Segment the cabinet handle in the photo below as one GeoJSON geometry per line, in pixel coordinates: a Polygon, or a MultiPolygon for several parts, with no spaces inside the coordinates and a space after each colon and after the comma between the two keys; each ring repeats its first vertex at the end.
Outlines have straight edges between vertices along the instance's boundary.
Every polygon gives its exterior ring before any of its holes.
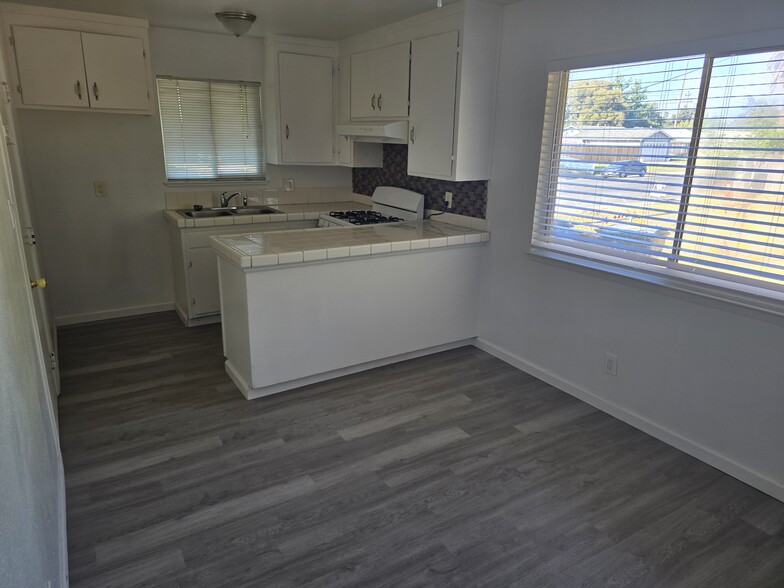
{"type": "Polygon", "coordinates": [[[80,101],[82,98],[81,84],[79,80],[78,79],[75,85],[75,91],[80,101]]]}
{"type": "Polygon", "coordinates": [[[382,96],[383,95],[379,94],[377,101],[378,110],[381,111],[382,109],[382,96]]]}
{"type": "Polygon", "coordinates": [[[415,128],[413,125],[410,131],[410,143],[413,144],[414,144],[415,140],[415,128]]]}
{"type": "Polygon", "coordinates": [[[290,135],[289,126],[287,123],[285,126],[285,137],[288,141],[290,135]]]}
{"type": "Polygon", "coordinates": [[[376,110],[376,96],[374,93],[371,100],[371,106],[374,111],[376,110]]]}
{"type": "Polygon", "coordinates": [[[96,101],[100,100],[99,99],[99,94],[98,87],[96,82],[94,82],[93,85],[93,91],[95,98],[96,101]]]}

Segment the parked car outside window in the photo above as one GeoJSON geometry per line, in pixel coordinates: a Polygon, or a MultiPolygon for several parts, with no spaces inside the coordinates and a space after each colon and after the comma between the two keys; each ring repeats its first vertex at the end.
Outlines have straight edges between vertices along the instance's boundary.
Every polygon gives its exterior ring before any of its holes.
{"type": "Polygon", "coordinates": [[[647,166],[642,162],[634,160],[613,162],[601,170],[601,175],[605,176],[616,175],[623,178],[632,175],[638,175],[641,177],[645,176],[647,172],[647,166]]]}

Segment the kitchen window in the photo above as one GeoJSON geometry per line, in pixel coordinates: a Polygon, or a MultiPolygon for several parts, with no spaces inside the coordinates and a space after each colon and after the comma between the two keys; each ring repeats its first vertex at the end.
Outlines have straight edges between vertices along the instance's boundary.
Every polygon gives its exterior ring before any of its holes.
{"type": "Polygon", "coordinates": [[[169,181],[218,180],[264,180],[262,118],[261,109],[260,84],[251,82],[214,81],[160,77],[156,80],[163,138],[166,174],[169,181]]]}
{"type": "Polygon", "coordinates": [[[700,55],[555,72],[550,73],[531,252],[661,283],[700,283],[696,289],[722,290],[754,296],[761,295],[784,301],[784,50],[734,54],[700,55]]]}

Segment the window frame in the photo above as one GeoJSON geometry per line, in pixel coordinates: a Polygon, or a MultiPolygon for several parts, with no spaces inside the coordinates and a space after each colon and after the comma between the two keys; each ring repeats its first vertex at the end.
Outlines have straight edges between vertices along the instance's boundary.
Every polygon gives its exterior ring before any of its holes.
{"type": "MultiPolygon", "coordinates": [[[[158,102],[158,111],[163,151],[165,180],[164,185],[175,187],[180,186],[211,186],[228,184],[238,186],[244,185],[251,186],[264,185],[268,183],[267,173],[264,113],[264,98],[262,82],[245,80],[228,80],[224,79],[192,77],[157,74],[155,78],[156,98],[158,102]],[[252,86],[258,87],[259,99],[259,119],[258,138],[259,156],[258,165],[260,172],[258,176],[226,176],[183,178],[169,178],[168,167],[166,159],[166,138],[164,130],[164,120],[158,88],[159,79],[195,82],[252,86]]],[[[211,136],[214,144],[214,135],[211,136]]]]}
{"type": "Polygon", "coordinates": [[[618,54],[602,57],[593,56],[589,60],[581,59],[562,60],[548,64],[547,97],[544,109],[544,124],[537,178],[536,197],[531,228],[532,232],[526,252],[531,260],[606,278],[635,286],[685,294],[690,297],[704,298],[784,318],[784,286],[777,289],[766,287],[764,282],[745,276],[729,280],[714,272],[702,273],[698,267],[689,272],[674,267],[678,263],[671,260],[656,265],[631,256],[607,255],[609,248],[573,247],[560,242],[542,244],[537,238],[544,220],[539,208],[541,200],[550,192],[549,184],[557,176],[553,162],[560,160],[561,155],[559,142],[564,128],[569,73],[573,70],[627,65],[642,61],[677,59],[692,56],[702,57],[704,61],[692,133],[689,143],[684,184],[679,203],[680,209],[677,226],[680,236],[673,235],[668,242],[674,252],[686,222],[683,207],[688,201],[696,170],[693,165],[697,160],[702,132],[710,78],[714,62],[718,58],[739,55],[784,51],[784,46],[779,44],[767,46],[748,45],[738,50],[726,49],[708,51],[695,49],[694,44],[687,44],[681,50],[671,47],[660,56],[618,54]],[[557,92],[559,100],[551,103],[552,91],[557,92]],[[557,87],[553,88],[553,76],[558,76],[557,87]]]}

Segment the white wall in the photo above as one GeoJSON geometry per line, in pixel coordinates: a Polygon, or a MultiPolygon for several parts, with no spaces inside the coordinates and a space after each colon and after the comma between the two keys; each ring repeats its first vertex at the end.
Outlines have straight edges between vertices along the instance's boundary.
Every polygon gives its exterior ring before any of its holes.
{"type": "MultiPolygon", "coordinates": [[[[159,117],[115,114],[19,110],[19,139],[28,175],[38,238],[51,294],[52,312],[59,322],[77,322],[173,307],[174,295],[168,237],[163,217],[165,180],[159,117]],[[110,196],[101,199],[94,197],[93,180],[107,181],[110,196]]],[[[152,28],[149,36],[154,73],[187,77],[262,81],[264,57],[261,39],[152,28]]],[[[278,187],[281,177],[294,177],[297,187],[351,186],[350,170],[336,167],[268,166],[269,187],[278,187]]]]}
{"type": "MultiPolygon", "coordinates": [[[[679,0],[529,0],[506,7],[502,37],[502,57],[496,119],[493,174],[490,181],[488,215],[493,236],[486,250],[479,330],[485,346],[517,365],[595,404],[784,500],[784,319],[609,278],[601,274],[532,260],[524,253],[530,242],[545,94],[547,61],[620,52],[636,58],[666,54],[676,46],[703,39],[742,34],[727,43],[759,43],[763,48],[784,37],[760,31],[784,28],[784,7],[780,0],[694,0],[686,3],[679,0]],[[615,378],[603,374],[604,351],[618,353],[618,374],[615,378]]],[[[716,43],[694,43],[690,50],[716,43]]]]}

